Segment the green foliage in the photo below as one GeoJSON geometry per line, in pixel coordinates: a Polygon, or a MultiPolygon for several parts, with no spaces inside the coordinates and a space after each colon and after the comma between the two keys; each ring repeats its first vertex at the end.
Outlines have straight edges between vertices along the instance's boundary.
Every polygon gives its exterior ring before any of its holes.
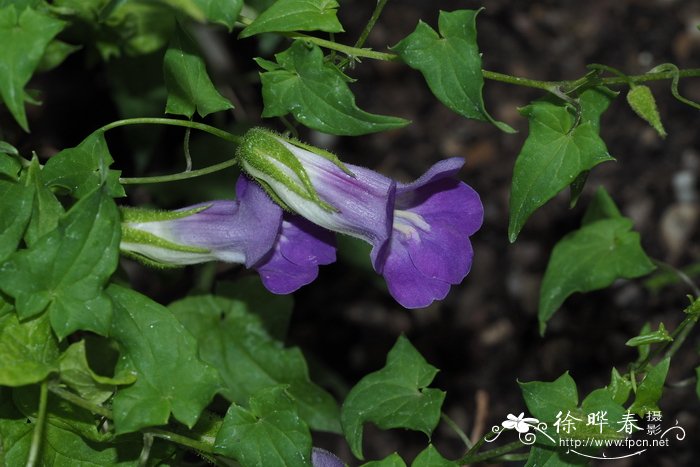
{"type": "Polygon", "coordinates": [[[31,186],[27,186],[22,183],[7,181],[0,179],[0,261],[4,260],[15,251],[23,235],[29,221],[32,211],[33,191],[31,186]]]}
{"type": "Polygon", "coordinates": [[[111,299],[103,292],[103,287],[117,266],[120,235],[119,213],[112,199],[98,189],[80,200],[60,219],[58,227],[36,241],[31,248],[17,251],[0,266],[0,289],[15,299],[15,306],[20,319],[26,319],[47,311],[54,330],[61,340],[76,330],[89,330],[105,336],[108,332],[112,315],[111,299]]]}
{"type": "Polygon", "coordinates": [[[429,444],[415,459],[412,464],[412,467],[456,467],[457,464],[444,458],[432,444],[429,444]]]}
{"type": "Polygon", "coordinates": [[[215,445],[216,452],[237,459],[243,467],[268,466],[298,466],[302,467],[310,465],[311,451],[311,438],[308,428],[296,412],[294,400],[288,396],[283,385],[264,389],[250,398],[249,410],[233,404],[229,409],[216,439],[215,445]]]}
{"type": "Polygon", "coordinates": [[[617,403],[622,405],[626,403],[629,397],[629,395],[632,389],[632,383],[627,377],[623,377],[614,367],[611,372],[611,381],[607,388],[610,393],[613,400],[617,403]]]}
{"type": "Polygon", "coordinates": [[[347,396],[341,410],[341,419],[343,431],[353,453],[357,457],[363,460],[362,447],[363,423],[372,422],[381,429],[404,428],[421,431],[429,437],[439,421],[441,408],[445,395],[442,390],[426,387],[431,383],[438,371],[425,360],[404,336],[400,336],[388,355],[385,367],[364,377],[355,385],[347,396]]]}
{"type": "Polygon", "coordinates": [[[65,213],[64,208],[53,193],[44,183],[42,176],[43,172],[38,161],[35,157],[31,163],[27,172],[27,182],[33,186],[33,199],[31,217],[23,238],[30,249],[39,239],[56,228],[60,219],[65,213]]]}
{"type": "Polygon", "coordinates": [[[427,24],[420,21],[415,31],[393,47],[405,63],[423,74],[432,93],[449,108],[464,117],[491,122],[501,130],[511,133],[515,131],[505,123],[496,121],[485,110],[482,96],[483,78],[481,67],[481,57],[476,40],[476,17],[480,10],[460,10],[452,12],[439,11],[439,34],[427,24]]]}
{"type": "Polygon", "coordinates": [[[402,458],[395,452],[383,459],[379,460],[372,461],[362,464],[362,467],[406,467],[406,465],[402,458]]]}
{"type": "Polygon", "coordinates": [[[204,61],[197,51],[194,43],[184,30],[178,27],[172,37],[163,62],[165,81],[168,92],[168,96],[165,113],[184,115],[190,119],[196,110],[203,117],[214,112],[233,108],[233,105],[216,90],[207,73],[204,61]]]}
{"type": "Polygon", "coordinates": [[[628,103],[635,113],[650,124],[662,138],[666,138],[667,134],[662,123],[657,109],[656,102],[650,88],[644,85],[633,85],[630,89],[626,97],[628,103]]]}
{"type": "Polygon", "coordinates": [[[643,333],[628,340],[624,345],[633,346],[639,346],[671,341],[673,340],[666,329],[662,322],[660,323],[658,329],[655,331],[651,331],[643,333]]]}
{"type": "Polygon", "coordinates": [[[343,32],[343,28],[336,16],[339,4],[336,0],[279,0],[263,12],[248,26],[242,31],[239,37],[243,38],[267,32],[313,31],[317,30],[334,33],[343,32]]]}
{"type": "Polygon", "coordinates": [[[193,426],[216,392],[220,389],[219,380],[215,370],[199,358],[195,339],[166,308],[136,292],[112,284],[107,291],[114,302],[114,317],[110,334],[119,344],[122,354],[117,366],[117,373],[134,373],[138,379],[133,385],[118,391],[113,400],[114,421],[116,433],[129,433],[148,426],[167,424],[171,411],[176,419],[189,427],[193,426]]]}
{"type": "Polygon", "coordinates": [[[39,382],[52,373],[58,371],[58,360],[59,350],[57,341],[51,330],[48,318],[44,315],[20,322],[15,312],[0,316],[0,386],[22,386],[39,382]]]}
{"type": "Polygon", "coordinates": [[[348,86],[352,80],[333,64],[324,60],[320,47],[297,40],[287,50],[275,55],[276,63],[258,58],[256,62],[266,71],[260,74],[264,106],[263,117],[281,117],[291,112],[296,120],[308,127],[322,132],[339,135],[358,135],[388,130],[408,125],[408,121],[400,118],[367,113],[356,106],[354,96],[348,86]]]}
{"type": "Polygon", "coordinates": [[[508,234],[511,242],[515,241],[526,221],[533,212],[574,181],[582,173],[605,161],[613,160],[599,134],[599,119],[611,100],[609,94],[602,89],[592,89],[583,93],[579,99],[581,108],[578,126],[576,114],[566,103],[549,99],[536,101],[520,111],[530,120],[530,132],[515,163],[510,201],[510,216],[508,234]]]}
{"type": "Polygon", "coordinates": [[[670,358],[665,358],[648,370],[644,378],[637,388],[634,402],[629,408],[630,411],[640,416],[644,416],[648,412],[660,410],[657,404],[663,392],[663,387],[668,371],[670,363],[670,358]]]}
{"type": "Polygon", "coordinates": [[[24,9],[17,9],[13,4],[0,7],[0,45],[0,65],[0,96],[18,123],[25,131],[29,131],[24,105],[27,96],[24,88],[39,64],[49,43],[64,28],[65,23],[46,14],[28,7],[24,9]]]}
{"type": "Polygon", "coordinates": [[[639,234],[632,230],[632,220],[620,216],[612,201],[605,195],[599,192],[584,220],[590,222],[579,229],[566,235],[554,247],[541,285],[539,310],[540,332],[544,333],[547,322],[562,304],[568,296],[576,292],[587,292],[607,287],[617,278],[636,278],[650,273],[655,267],[641,247],[639,234]],[[610,218],[600,218],[606,215],[614,216],[610,218]]]}
{"type": "Polygon", "coordinates": [[[250,397],[265,389],[282,385],[296,404],[299,416],[314,429],[340,432],[338,407],[332,397],[325,391],[311,382],[303,355],[298,348],[285,349],[280,342],[270,337],[259,318],[252,310],[264,306],[265,302],[246,302],[211,296],[196,296],[173,303],[169,307],[175,317],[194,335],[198,342],[200,359],[218,369],[223,385],[222,394],[230,400],[240,404],[246,403],[250,397]]]}

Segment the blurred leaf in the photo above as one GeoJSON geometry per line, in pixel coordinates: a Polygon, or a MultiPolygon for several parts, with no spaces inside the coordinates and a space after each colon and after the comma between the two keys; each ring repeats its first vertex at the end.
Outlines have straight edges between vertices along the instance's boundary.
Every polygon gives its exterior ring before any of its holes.
{"type": "Polygon", "coordinates": [[[558,412],[577,407],[578,403],[578,392],[574,381],[567,371],[553,382],[544,382],[538,381],[519,383],[522,394],[530,414],[541,421],[550,422],[555,420],[558,412]]]}
{"type": "Polygon", "coordinates": [[[44,185],[41,178],[42,170],[37,158],[34,158],[28,170],[28,183],[33,185],[34,196],[32,207],[32,214],[24,236],[25,242],[29,248],[33,247],[38,239],[56,228],[60,219],[65,213],[64,208],[54,195],[51,190],[44,185]]]}
{"type": "Polygon", "coordinates": [[[259,316],[266,330],[272,338],[283,342],[286,337],[294,305],[293,295],[279,295],[271,293],[265,288],[257,274],[241,278],[234,282],[224,281],[216,284],[216,295],[239,301],[244,303],[248,311],[259,316]]]}
{"type": "Polygon", "coordinates": [[[596,221],[566,235],[554,247],[543,279],[540,291],[539,313],[540,333],[544,333],[547,322],[563,303],[567,297],[576,292],[587,292],[607,287],[619,278],[636,278],[650,273],[655,267],[641,247],[639,233],[632,231],[632,220],[625,218],[596,221]]]}
{"type": "Polygon", "coordinates": [[[0,179],[0,263],[11,255],[17,248],[29,221],[32,213],[32,203],[34,192],[32,185],[28,186],[22,183],[6,181],[0,179]]]}
{"type": "Polygon", "coordinates": [[[637,387],[636,395],[633,404],[629,407],[629,411],[635,413],[642,417],[648,412],[660,410],[657,404],[663,392],[663,386],[665,382],[670,363],[670,358],[665,358],[656,365],[650,368],[642,381],[637,387]]]}
{"type": "Polygon", "coordinates": [[[250,410],[231,404],[215,442],[215,452],[235,459],[244,467],[271,466],[309,466],[311,457],[311,437],[308,427],[296,413],[294,401],[287,396],[283,386],[265,388],[251,397],[249,402],[250,410]]]}
{"type": "MultiPolygon", "coordinates": [[[[127,466],[137,467],[141,448],[138,438],[122,438],[113,443],[97,442],[86,435],[85,431],[78,426],[79,423],[87,424],[86,417],[93,417],[90,413],[64,402],[60,403],[50,400],[50,404],[39,461],[38,465],[60,467],[127,466]],[[82,422],[78,422],[75,418],[82,418],[82,422]]],[[[25,465],[28,457],[36,422],[35,417],[22,414],[8,397],[1,397],[0,402],[0,446],[3,450],[4,458],[4,465],[11,466],[25,465]]],[[[35,401],[39,399],[36,391],[19,393],[25,395],[35,395],[35,401]]]]}
{"type": "Polygon", "coordinates": [[[50,323],[45,315],[21,323],[15,313],[8,313],[0,317],[0,386],[22,386],[39,382],[46,378],[49,374],[58,370],[58,359],[59,351],[57,341],[51,330],[50,323]]]}
{"type": "Polygon", "coordinates": [[[650,88],[645,85],[633,85],[630,89],[627,95],[627,102],[636,114],[652,126],[662,138],[666,138],[667,134],[662,123],[657,109],[656,102],[650,88]]]}
{"type": "Polygon", "coordinates": [[[599,119],[611,100],[610,96],[599,89],[592,89],[584,92],[580,97],[581,113],[579,126],[573,127],[576,120],[574,116],[564,103],[545,100],[536,101],[520,111],[530,119],[530,132],[515,163],[510,201],[509,240],[514,242],[526,221],[534,211],[576,180],[580,173],[589,170],[602,162],[613,160],[599,134],[599,119]]]}
{"type": "Polygon", "coordinates": [[[603,187],[599,187],[596,191],[593,199],[587,209],[580,224],[583,226],[590,224],[599,220],[610,219],[615,219],[623,217],[611,197],[603,187]]]}
{"type": "Polygon", "coordinates": [[[136,56],[156,52],[166,45],[173,33],[176,24],[175,13],[171,7],[164,3],[155,1],[144,2],[136,1],[119,2],[113,9],[108,11],[99,9],[100,28],[92,33],[98,37],[85,43],[94,43],[104,61],[120,56],[123,52],[130,56],[136,56]]]}
{"type": "Polygon", "coordinates": [[[17,122],[25,131],[29,131],[24,105],[25,97],[24,87],[31,77],[39,64],[46,48],[53,38],[57,34],[64,28],[66,23],[31,8],[27,8],[18,12],[14,5],[0,7],[0,45],[0,61],[3,65],[0,69],[0,95],[17,122]]]}
{"type": "Polygon", "coordinates": [[[658,328],[656,331],[643,333],[628,340],[624,345],[631,346],[637,346],[653,344],[662,342],[666,342],[673,341],[673,339],[669,334],[662,323],[660,323],[658,328]]]}
{"type": "Polygon", "coordinates": [[[413,467],[457,467],[457,463],[445,459],[433,445],[429,444],[415,459],[411,465],[413,467]]]}
{"type": "Polygon", "coordinates": [[[112,303],[103,290],[104,285],[116,268],[118,260],[118,247],[120,239],[120,220],[118,211],[112,199],[97,190],[78,201],[61,219],[57,228],[35,242],[31,248],[15,252],[0,268],[0,289],[15,299],[15,306],[21,320],[41,313],[48,309],[51,325],[61,340],[76,330],[88,330],[104,335],[108,332],[112,315],[112,303]]]}
{"type": "MultiPolygon", "coordinates": [[[[649,356],[650,350],[650,344],[643,344],[637,347],[638,355],[637,362],[641,362],[645,360],[649,356]]],[[[646,334],[651,332],[651,324],[647,321],[642,327],[639,334],[646,334]]]]}
{"type": "Polygon", "coordinates": [[[421,72],[426,80],[431,91],[442,103],[455,112],[465,117],[493,123],[501,130],[510,133],[516,132],[513,128],[502,122],[494,120],[485,109],[482,95],[483,81],[481,66],[481,55],[477,46],[476,17],[480,10],[460,10],[451,12],[440,11],[438,23],[440,35],[426,23],[419,21],[416,30],[393,47],[405,63],[421,72]]]}
{"type": "Polygon", "coordinates": [[[84,399],[97,404],[101,404],[108,400],[114,392],[117,385],[132,384],[136,379],[135,375],[129,373],[116,378],[111,378],[98,375],[92,371],[88,363],[86,354],[85,341],[82,340],[71,345],[60,357],[59,365],[60,371],[60,379],[64,384],[72,389],[84,399]]]}
{"type": "Polygon", "coordinates": [[[438,424],[445,393],[439,389],[427,388],[437,373],[437,369],[429,364],[425,360],[404,336],[400,336],[388,355],[386,365],[382,369],[367,375],[354,386],[346,398],[341,410],[341,420],[343,431],[353,453],[358,459],[363,459],[362,446],[363,426],[364,422],[371,422],[381,429],[404,428],[424,432],[428,437],[438,424]]]}
{"type": "Polygon", "coordinates": [[[384,459],[372,461],[361,464],[361,467],[406,467],[406,465],[402,458],[395,452],[390,455],[384,458],[384,459]]]}
{"type": "Polygon", "coordinates": [[[37,67],[37,71],[42,72],[49,71],[62,64],[67,57],[74,52],[81,49],[83,46],[69,44],[59,40],[55,39],[48,44],[40,61],[37,67]]]}
{"type": "Polygon", "coordinates": [[[22,167],[20,161],[15,157],[4,152],[2,152],[2,148],[0,146],[0,174],[5,176],[12,181],[16,181],[19,173],[22,167]]]}
{"type": "Polygon", "coordinates": [[[232,30],[237,21],[244,2],[243,0],[195,0],[196,3],[204,13],[207,19],[211,22],[222,24],[228,28],[229,32],[232,30]]]}
{"type": "Polygon", "coordinates": [[[407,125],[408,121],[400,118],[367,113],[357,107],[354,96],[347,83],[352,80],[331,63],[324,61],[323,53],[318,46],[296,41],[285,51],[275,55],[277,63],[256,59],[257,63],[267,71],[260,74],[264,105],[263,117],[281,117],[291,112],[297,121],[310,128],[326,133],[338,135],[358,135],[377,132],[401,127],[407,125]]]}
{"type": "Polygon", "coordinates": [[[202,117],[214,112],[233,108],[233,105],[216,90],[207,73],[204,61],[197,51],[194,43],[184,30],[178,27],[172,37],[164,58],[163,67],[168,96],[165,113],[184,115],[190,119],[195,111],[202,117]]]}
{"type": "Polygon", "coordinates": [[[298,348],[285,349],[280,342],[273,340],[264,329],[260,318],[248,310],[246,306],[263,307],[264,303],[246,304],[240,301],[211,296],[195,296],[172,303],[169,308],[173,315],[194,335],[198,342],[200,358],[217,369],[225,386],[222,393],[228,399],[241,404],[264,389],[285,384],[287,394],[296,402],[298,413],[314,430],[340,432],[337,404],[329,394],[310,380],[305,359],[298,348]]]}
{"type": "Polygon", "coordinates": [[[613,400],[617,403],[621,405],[626,403],[629,397],[632,387],[631,381],[627,378],[623,377],[613,366],[611,373],[611,381],[607,388],[610,393],[613,400]]]}
{"type": "Polygon", "coordinates": [[[107,169],[113,162],[103,132],[99,130],[91,134],[76,147],[63,150],[48,160],[41,172],[41,177],[47,187],[57,187],[68,191],[73,197],[80,198],[93,191],[102,184],[104,178],[110,196],[115,197],[125,196],[125,192],[119,181],[120,171],[107,169]]]}
{"type": "Polygon", "coordinates": [[[337,17],[337,10],[339,6],[337,0],[278,0],[262,13],[248,26],[240,33],[239,38],[243,38],[262,33],[273,32],[314,31],[318,30],[332,33],[345,32],[337,17]]]}
{"type": "Polygon", "coordinates": [[[148,426],[167,424],[171,412],[177,420],[190,427],[194,425],[203,409],[207,406],[220,387],[216,370],[200,360],[197,354],[197,343],[190,333],[179,323],[167,308],[134,291],[111,284],[107,292],[114,302],[114,317],[110,335],[119,342],[122,355],[115,373],[132,372],[137,375],[137,381],[131,386],[118,390],[113,402],[115,430],[117,434],[135,431],[148,426]]]}

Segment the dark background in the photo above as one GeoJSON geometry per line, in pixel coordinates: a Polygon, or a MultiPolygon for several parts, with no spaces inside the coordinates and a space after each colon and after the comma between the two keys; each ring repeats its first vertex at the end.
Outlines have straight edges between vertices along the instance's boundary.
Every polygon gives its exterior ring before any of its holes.
{"type": "MultiPolygon", "coordinates": [[[[655,329],[660,320],[671,330],[682,320],[688,290],[679,284],[652,294],[641,281],[620,281],[604,291],[572,296],[550,322],[545,337],[539,337],[536,314],[540,281],[553,245],[566,233],[578,227],[583,211],[596,187],[603,185],[642,235],[642,243],[649,255],[680,267],[699,261],[697,183],[700,160],[699,112],[671,98],[669,82],[651,83],[668,136],[664,141],[627,107],[622,93],[602,117],[602,135],[616,161],[594,168],[578,206],[569,211],[566,190],[532,216],[514,245],[507,242],[508,198],[513,164],[527,134],[527,122],[516,109],[543,95],[540,91],[487,81],[483,97],[491,114],[520,131],[507,136],[488,124],[466,120],[440,104],[430,93],[420,74],[404,65],[365,60],[347,72],[359,81],[352,85],[360,107],[371,112],[400,116],[414,122],[401,130],[353,138],[320,136],[300,127],[301,138],[337,152],[344,161],[371,167],[404,182],[414,179],[439,159],[459,155],[468,161],[460,176],[480,193],[485,207],[485,224],[473,238],[475,257],[471,274],[443,300],[423,310],[404,310],[383,290],[383,282],[350,252],[336,264],[322,268],[318,280],[295,294],[296,303],[288,342],[303,348],[318,379],[331,382],[339,395],[363,376],[382,367],[389,349],[403,332],[431,364],[441,369],[433,385],[448,391],[444,409],[466,432],[480,436],[508,415],[526,410],[516,381],[553,380],[569,369],[582,396],[608,383],[612,365],[623,373],[637,353],[623,344],[648,321],[655,329]]],[[[476,20],[485,69],[542,80],[576,79],[586,73],[586,63],[602,63],[632,74],[644,73],[660,63],[673,62],[681,68],[697,68],[700,55],[700,2],[667,0],[535,1],[438,1],[398,0],[390,2],[366,44],[381,51],[413,32],[419,18],[436,28],[438,10],[486,7],[476,20]]],[[[29,86],[41,90],[44,106],[28,108],[32,135],[21,135],[3,108],[0,119],[4,139],[17,142],[24,154],[34,150],[44,159],[77,143],[99,126],[126,115],[162,115],[164,100],[158,55],[93,63],[86,49],[73,55],[59,69],[37,76],[29,86]]],[[[253,57],[286,47],[284,43],[234,40],[222,30],[201,29],[195,34],[206,53],[213,79],[238,108],[207,120],[228,129],[261,124],[284,131],[277,120],[260,121],[261,101],[253,57]]],[[[117,165],[127,176],[183,170],[181,130],[152,128],[110,131],[109,143],[117,165]]],[[[676,420],[686,429],[687,439],[614,465],[690,465],[697,454],[700,405],[693,384],[666,389],[661,404],[667,427],[676,420]]],[[[122,266],[137,288],[165,303],[184,295],[195,280],[201,287],[207,272],[216,272],[216,279],[231,279],[247,272],[224,264],[161,273],[125,261],[122,266]]],[[[192,183],[130,189],[127,203],[171,208],[233,194],[234,174],[229,171],[192,183]]],[[[366,458],[380,458],[396,450],[409,461],[426,445],[425,435],[397,430],[383,432],[368,425],[365,430],[366,458]]],[[[336,36],[338,41],[353,44],[375,5],[374,0],[342,1],[339,16],[347,32],[336,36]]],[[[697,331],[672,361],[668,382],[675,383],[692,377],[699,362],[697,331]]],[[[196,168],[223,159],[232,148],[193,133],[192,150],[196,168]]],[[[443,424],[432,439],[446,457],[460,457],[464,446],[443,424]]],[[[349,459],[353,458],[341,437],[319,434],[315,442],[349,459]]],[[[681,82],[681,94],[700,101],[700,80],[690,79],[681,82]]]]}

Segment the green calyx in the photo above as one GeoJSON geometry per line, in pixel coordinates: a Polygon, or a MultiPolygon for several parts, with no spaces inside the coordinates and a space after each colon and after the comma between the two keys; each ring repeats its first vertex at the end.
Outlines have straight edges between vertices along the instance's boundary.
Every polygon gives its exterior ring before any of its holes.
{"type": "Polygon", "coordinates": [[[286,210],[292,211],[280,198],[279,194],[275,192],[274,185],[278,183],[297,195],[316,204],[326,211],[337,213],[337,209],[320,198],[303,165],[282,142],[282,140],[329,160],[350,176],[355,176],[335,156],[328,152],[296,141],[281,137],[261,128],[254,128],[247,132],[237,150],[237,156],[241,162],[243,170],[257,180],[274,201],[286,210]],[[281,167],[286,167],[296,176],[297,181],[286,171],[281,167]]]}
{"type": "Polygon", "coordinates": [[[174,220],[184,218],[197,213],[204,211],[210,207],[210,205],[206,205],[187,210],[175,211],[154,210],[142,208],[129,207],[119,206],[123,223],[138,223],[164,221],[174,220]]]}

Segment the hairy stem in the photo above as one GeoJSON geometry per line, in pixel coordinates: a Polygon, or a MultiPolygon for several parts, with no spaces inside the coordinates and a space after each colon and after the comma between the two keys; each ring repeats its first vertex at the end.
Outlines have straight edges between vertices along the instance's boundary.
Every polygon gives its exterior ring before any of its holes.
{"type": "Polygon", "coordinates": [[[113,417],[111,410],[100,405],[91,402],[63,388],[57,383],[51,383],[48,388],[53,393],[65,400],[77,406],[111,420],[113,417]]]}
{"type": "Polygon", "coordinates": [[[123,177],[119,179],[119,182],[124,185],[129,184],[148,184],[169,182],[193,178],[212,173],[231,167],[237,163],[237,159],[235,157],[226,161],[206,167],[201,169],[186,171],[174,174],[158,176],[142,177],[123,177]]]}
{"type": "MultiPolygon", "coordinates": [[[[510,453],[515,450],[523,447],[523,444],[519,441],[515,441],[499,447],[479,453],[470,454],[468,453],[463,457],[457,461],[460,464],[471,464],[488,460],[500,457],[510,453]]],[[[479,442],[475,447],[480,446],[479,442]]],[[[481,441],[482,445],[483,441],[481,441]]]]}
{"type": "Polygon", "coordinates": [[[200,130],[208,133],[235,144],[239,144],[242,139],[241,137],[209,125],[192,121],[186,120],[163,118],[144,117],[142,118],[133,118],[114,121],[98,129],[98,131],[106,132],[111,129],[123,126],[146,124],[152,124],[176,126],[200,130]]]}
{"type": "Polygon", "coordinates": [[[160,429],[153,428],[151,429],[144,430],[144,433],[148,434],[154,437],[164,439],[201,452],[209,454],[214,454],[214,446],[194,439],[160,429]]]}
{"type": "Polygon", "coordinates": [[[380,16],[384,8],[388,2],[388,0],[377,0],[377,4],[368,22],[365,26],[354,46],[354,47],[359,48],[363,46],[370,33],[380,16]]]}
{"type": "Polygon", "coordinates": [[[39,410],[32,437],[32,439],[26,465],[28,467],[33,467],[39,465],[39,457],[43,440],[43,436],[47,413],[48,399],[48,383],[45,379],[40,386],[40,391],[39,410]]]}
{"type": "Polygon", "coordinates": [[[446,413],[442,412],[441,415],[442,420],[453,430],[462,441],[468,449],[472,448],[473,444],[469,438],[464,432],[446,413]]]}

